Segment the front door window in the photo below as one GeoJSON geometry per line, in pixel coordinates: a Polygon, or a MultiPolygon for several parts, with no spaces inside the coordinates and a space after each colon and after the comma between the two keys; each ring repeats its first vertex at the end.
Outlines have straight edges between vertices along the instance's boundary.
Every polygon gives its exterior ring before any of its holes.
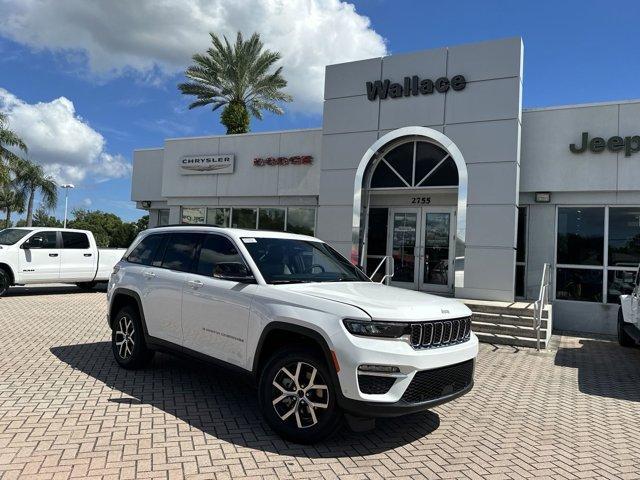
{"type": "Polygon", "coordinates": [[[415,283],[415,278],[416,255],[415,249],[418,230],[417,226],[418,216],[418,212],[393,212],[393,218],[392,241],[392,254],[395,266],[393,280],[394,282],[415,283]]]}

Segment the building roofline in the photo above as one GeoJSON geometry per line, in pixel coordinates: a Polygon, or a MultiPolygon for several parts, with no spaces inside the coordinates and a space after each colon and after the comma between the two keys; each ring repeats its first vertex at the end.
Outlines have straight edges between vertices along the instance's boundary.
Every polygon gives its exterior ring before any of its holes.
{"type": "Polygon", "coordinates": [[[523,113],[530,112],[553,110],[571,109],[578,108],[584,108],[615,105],[640,103],[640,99],[629,99],[627,100],[595,102],[579,104],[571,104],[543,107],[523,108],[523,113]]]}
{"type": "Polygon", "coordinates": [[[226,134],[212,135],[195,136],[187,137],[180,137],[166,138],[165,142],[169,141],[188,140],[198,139],[217,138],[242,137],[243,136],[271,135],[277,134],[298,133],[305,132],[318,131],[322,131],[322,127],[313,127],[315,128],[296,129],[286,130],[282,130],[263,132],[251,132],[242,134],[238,134],[224,135],[226,134]]]}
{"type": "Polygon", "coordinates": [[[143,151],[160,151],[164,149],[163,147],[150,147],[146,148],[137,148],[133,149],[134,152],[143,151]]]}

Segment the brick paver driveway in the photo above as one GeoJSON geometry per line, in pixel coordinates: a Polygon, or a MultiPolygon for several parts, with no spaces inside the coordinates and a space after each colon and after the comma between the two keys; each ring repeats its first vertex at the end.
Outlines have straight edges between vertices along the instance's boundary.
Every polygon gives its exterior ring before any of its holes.
{"type": "Polygon", "coordinates": [[[474,391],[465,397],[427,413],[389,420],[379,420],[376,430],[358,434],[345,431],[324,444],[304,447],[283,442],[268,429],[257,411],[255,392],[237,377],[216,368],[159,354],[149,369],[132,373],[118,368],[111,357],[105,315],[106,302],[104,293],[80,293],[72,287],[19,290],[0,300],[0,478],[45,478],[92,477],[133,478],[165,477],[237,478],[255,476],[309,478],[423,478],[509,478],[532,477],[573,478],[640,478],[640,353],[603,340],[560,337],[554,350],[546,353],[482,345],[474,391]]]}

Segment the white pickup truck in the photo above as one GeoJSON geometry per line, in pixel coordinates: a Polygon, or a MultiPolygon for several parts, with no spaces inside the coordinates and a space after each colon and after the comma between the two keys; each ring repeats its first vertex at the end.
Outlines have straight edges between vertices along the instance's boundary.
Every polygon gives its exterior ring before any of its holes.
{"type": "Polygon", "coordinates": [[[627,284],[633,285],[633,289],[631,293],[620,296],[620,306],[618,314],[618,324],[617,326],[618,338],[620,345],[630,347],[640,345],[640,266],[635,273],[629,271],[629,275],[633,274],[633,279],[629,278],[627,284]]]}
{"type": "Polygon", "coordinates": [[[17,285],[56,283],[73,283],[86,290],[93,288],[97,282],[107,282],[114,267],[123,256],[125,249],[98,249],[94,236],[90,231],[67,229],[45,228],[9,228],[0,231],[0,296],[4,295],[10,286],[17,285]]]}

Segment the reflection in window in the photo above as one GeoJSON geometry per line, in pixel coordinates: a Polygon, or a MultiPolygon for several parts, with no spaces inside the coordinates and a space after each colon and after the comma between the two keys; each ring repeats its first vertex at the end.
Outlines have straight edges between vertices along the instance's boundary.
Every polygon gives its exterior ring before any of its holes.
{"type": "Polygon", "coordinates": [[[227,207],[228,208],[207,208],[207,219],[206,223],[213,226],[220,227],[229,227],[230,223],[231,209],[227,207]]]}
{"type": "Polygon", "coordinates": [[[640,261],[640,208],[636,207],[613,207],[609,209],[608,256],[608,266],[615,266],[636,267],[640,261]]]}
{"type": "Polygon", "coordinates": [[[258,227],[260,230],[283,231],[285,230],[285,208],[259,208],[258,227]]]}
{"type": "Polygon", "coordinates": [[[564,268],[558,268],[556,275],[556,298],[560,300],[575,300],[591,302],[602,302],[603,276],[601,269],[586,269],[564,268]]]}
{"type": "Polygon", "coordinates": [[[287,232],[313,236],[315,233],[315,207],[289,207],[287,213],[287,232]]]}
{"type": "Polygon", "coordinates": [[[157,225],[160,226],[165,226],[169,224],[169,218],[170,210],[168,209],[162,209],[158,210],[158,221],[157,225]]]}
{"type": "Polygon", "coordinates": [[[625,270],[608,270],[607,287],[607,303],[619,303],[619,296],[622,295],[631,294],[635,285],[635,271],[625,270]]]}
{"type": "Polygon", "coordinates": [[[604,237],[604,207],[560,207],[558,213],[557,264],[583,265],[603,265],[604,237]]]}
{"type": "Polygon", "coordinates": [[[234,208],[232,218],[232,227],[236,228],[251,229],[256,229],[257,215],[257,208],[234,208]]]}
{"type": "Polygon", "coordinates": [[[183,207],[181,215],[181,223],[186,224],[206,224],[206,219],[205,217],[206,213],[206,209],[203,207],[183,207]]]}

